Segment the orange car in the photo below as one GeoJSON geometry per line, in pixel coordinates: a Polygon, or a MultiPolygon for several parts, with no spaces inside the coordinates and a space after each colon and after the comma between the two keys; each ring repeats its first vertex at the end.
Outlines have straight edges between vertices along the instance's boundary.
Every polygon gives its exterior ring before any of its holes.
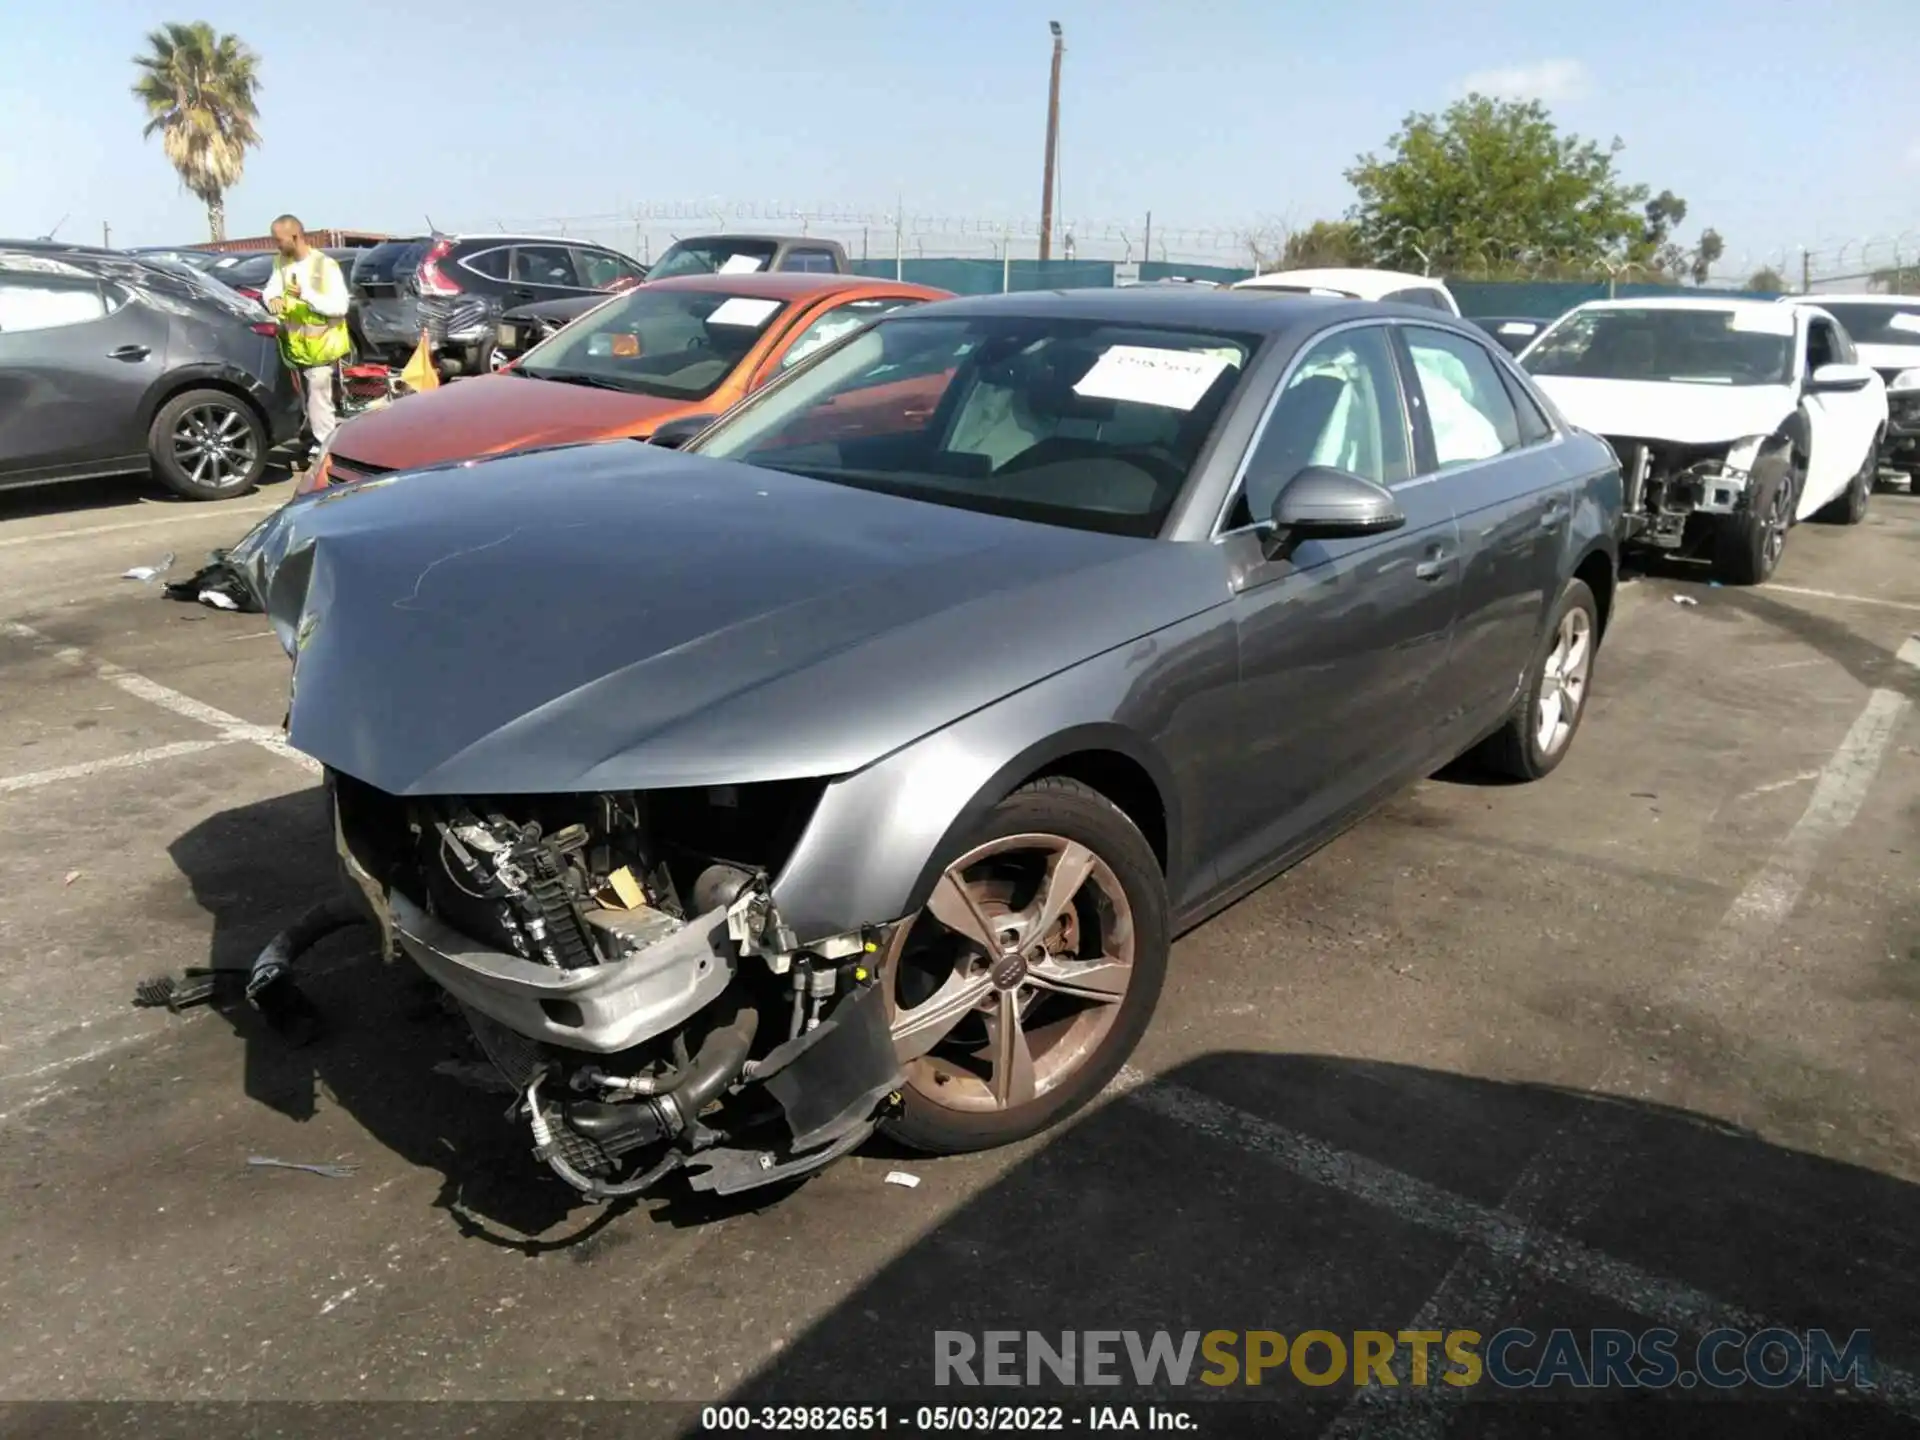
{"type": "Polygon", "coordinates": [[[604,303],[529,351],[504,370],[463,380],[352,418],[338,429],[299,487],[302,494],[390,471],[547,445],[650,436],[668,421],[717,416],[806,356],[877,315],[909,305],[950,298],[949,292],[917,285],[837,274],[777,273],[677,277],[639,285],[604,303]]]}

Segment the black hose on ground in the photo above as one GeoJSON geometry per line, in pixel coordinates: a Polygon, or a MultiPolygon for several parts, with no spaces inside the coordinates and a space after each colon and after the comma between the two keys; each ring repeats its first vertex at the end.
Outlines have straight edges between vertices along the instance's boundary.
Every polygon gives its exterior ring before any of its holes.
{"type": "Polygon", "coordinates": [[[306,1044],[318,1031],[318,1013],[287,979],[293,965],[307,950],[332,933],[366,920],[365,910],[349,897],[337,896],[315,906],[272,939],[255,960],[247,973],[246,998],[276,1031],[295,1045],[306,1044]]]}

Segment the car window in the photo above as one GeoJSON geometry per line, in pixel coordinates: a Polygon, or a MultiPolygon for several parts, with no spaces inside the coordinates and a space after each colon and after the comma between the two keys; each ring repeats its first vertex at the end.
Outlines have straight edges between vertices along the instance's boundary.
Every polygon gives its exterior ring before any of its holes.
{"type": "Polygon", "coordinates": [[[1807,370],[1810,374],[1826,365],[1840,362],[1841,358],[1833,325],[1822,317],[1809,317],[1806,340],[1807,370]]]}
{"type": "Polygon", "coordinates": [[[649,273],[651,279],[664,279],[682,275],[717,273],[726,274],[751,273],[768,269],[778,248],[775,242],[711,237],[677,242],[664,252],[649,273]]]}
{"type": "Polygon", "coordinates": [[[614,252],[581,247],[573,251],[580,283],[593,288],[604,288],[622,280],[640,278],[644,273],[640,268],[614,252]]]}
{"type": "Polygon", "coordinates": [[[1520,444],[1524,446],[1541,443],[1553,437],[1554,431],[1543,411],[1518,376],[1507,369],[1502,369],[1500,375],[1507,388],[1508,396],[1515,409],[1520,444]]]}
{"type": "Polygon", "coordinates": [[[828,482],[1068,527],[1142,537],[1156,535],[1245,371],[1257,337],[1053,316],[940,316],[933,308],[883,318],[736,409],[690,447],[702,454],[803,474],[828,482]]]}
{"type": "Polygon", "coordinates": [[[495,246],[464,257],[461,262],[465,268],[493,279],[504,281],[509,278],[510,248],[502,246],[495,246]]]}
{"type": "Polygon", "coordinates": [[[539,379],[592,383],[670,399],[700,399],[712,393],[733,373],[790,303],[770,298],[641,285],[609,300],[527,352],[512,373],[539,379]]]}
{"type": "Polygon", "coordinates": [[[512,278],[515,282],[539,285],[576,287],[580,283],[574,267],[571,249],[556,245],[522,245],[513,248],[512,278]]]}
{"type": "Polygon", "coordinates": [[[78,325],[105,317],[110,308],[102,286],[92,279],[51,275],[0,274],[0,335],[78,325]]]}
{"type": "Polygon", "coordinates": [[[1518,417],[1492,357],[1478,344],[1468,338],[1421,326],[1407,326],[1405,336],[1430,425],[1439,468],[1486,459],[1521,445],[1518,417]]]}
{"type": "Polygon", "coordinates": [[[836,267],[833,252],[816,248],[797,248],[788,252],[779,265],[779,270],[791,272],[822,273],[836,273],[836,267]]]}
{"type": "Polygon", "coordinates": [[[1345,330],[1319,340],[1303,355],[1269,413],[1247,466],[1243,490],[1229,515],[1228,528],[1239,528],[1266,518],[1284,485],[1309,466],[1330,466],[1388,485],[1412,475],[1405,419],[1387,332],[1379,326],[1345,330]]]}
{"type": "Polygon", "coordinates": [[[1725,309],[1686,307],[1639,307],[1603,303],[1594,308],[1578,307],[1555,322],[1529,349],[1523,366],[1533,376],[1741,386],[1789,384],[1795,359],[1794,316],[1787,306],[1764,304],[1725,309]]]}
{"type": "Polygon", "coordinates": [[[785,370],[881,315],[923,302],[910,297],[885,297],[853,300],[830,309],[810,323],[793,341],[779,362],[778,369],[785,370]]]}

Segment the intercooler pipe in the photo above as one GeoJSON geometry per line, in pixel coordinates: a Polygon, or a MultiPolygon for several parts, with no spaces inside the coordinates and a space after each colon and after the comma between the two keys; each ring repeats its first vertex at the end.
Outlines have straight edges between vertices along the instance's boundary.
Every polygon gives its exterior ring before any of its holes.
{"type": "MultiPolygon", "coordinates": [[[[741,1074],[757,1031],[758,1013],[750,1007],[743,1007],[733,1020],[711,1032],[676,1086],[632,1105],[632,1120],[621,1129],[623,1140],[641,1136],[640,1144],[677,1137],[741,1074]]],[[[634,1180],[615,1184],[584,1175],[565,1160],[554,1146],[552,1125],[540,1103],[538,1091],[544,1072],[528,1084],[527,1099],[536,1146],[555,1173],[580,1192],[598,1200],[638,1193],[655,1183],[677,1161],[673,1156],[634,1180]]],[[[559,1123],[567,1124],[564,1111],[559,1123]]]]}

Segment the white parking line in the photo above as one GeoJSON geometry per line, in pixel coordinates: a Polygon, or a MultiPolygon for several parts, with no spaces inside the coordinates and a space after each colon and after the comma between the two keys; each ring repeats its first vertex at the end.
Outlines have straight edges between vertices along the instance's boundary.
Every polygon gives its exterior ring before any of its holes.
{"type": "Polygon", "coordinates": [[[28,642],[36,651],[72,668],[88,671],[103,681],[173,713],[217,729],[226,740],[248,741],[313,773],[319,773],[321,766],[309,757],[291,748],[277,729],[248,722],[124,668],[92,657],[78,648],[66,646],[20,622],[4,622],[0,632],[28,642]]]}
{"type": "Polygon", "coordinates": [[[160,761],[205,751],[236,742],[231,739],[221,739],[177,742],[47,770],[0,778],[0,794],[22,791],[46,785],[85,778],[98,773],[142,767],[160,761]]]}
{"type": "Polygon", "coordinates": [[[264,514],[280,508],[281,501],[270,505],[223,508],[207,510],[196,507],[195,513],[168,515],[141,520],[12,536],[0,539],[0,549],[71,539],[82,539],[101,535],[209,520],[216,516],[264,514]]]}
{"type": "MultiPolygon", "coordinates": [[[[1697,952],[1661,989],[1662,1003],[1698,1003],[1734,975],[1752,1006],[1755,962],[1797,905],[1826,845],[1855,820],[1909,701],[1896,691],[1876,689],[1822,770],[1749,793],[1756,794],[1808,779],[1817,782],[1805,809],[1697,952]]],[[[1557,1245],[1571,1244],[1546,1227],[1545,1194],[1556,1192],[1574,1196],[1557,1218],[1559,1230],[1577,1229],[1604,1193],[1604,1172],[1620,1149],[1595,1137],[1602,1112],[1588,1108],[1571,1124],[1555,1132],[1522,1168],[1500,1210],[1513,1226],[1493,1243],[1461,1253],[1408,1328],[1496,1329],[1522,1272],[1540,1271],[1557,1245]]],[[[1328,1437],[1383,1433],[1438,1438],[1447,1430],[1447,1406],[1463,1392],[1403,1387],[1359,1391],[1323,1433],[1328,1437]],[[1380,1427],[1381,1411],[1392,1411],[1391,1424],[1380,1427]]],[[[1588,1089],[1604,1094],[1622,1081],[1629,1064],[1616,1057],[1588,1089]]],[[[1898,1408],[1920,1417],[1920,1382],[1904,1379],[1906,1398],[1888,1395],[1898,1408]]],[[[1920,638],[1909,638],[1896,654],[1897,661],[1920,668],[1920,638]]],[[[1635,1305],[1637,1312],[1673,1324],[1667,1316],[1635,1305]]],[[[1617,1300],[1615,1292],[1587,1285],[1591,1292],[1617,1300]]]]}
{"type": "MultiPolygon", "coordinates": [[[[1208,1137],[1261,1157],[1306,1182],[1342,1194],[1412,1225],[1501,1256],[1513,1256],[1520,1268],[1554,1284],[1572,1286],[1681,1333],[1699,1335],[1723,1326],[1751,1333],[1776,1322],[1729,1304],[1682,1281],[1660,1277],[1562,1235],[1532,1226],[1502,1208],[1490,1207],[1355,1152],[1343,1150],[1178,1083],[1162,1083],[1128,1065],[1108,1088],[1130,1102],[1208,1137]]],[[[1868,1393],[1905,1415],[1920,1418],[1920,1377],[1875,1362],[1875,1389],[1868,1393]]],[[[1466,1322],[1449,1317],[1448,1323],[1458,1328],[1466,1322]]],[[[1387,1433],[1376,1425],[1365,1433],[1387,1433]]]]}
{"type": "Polygon", "coordinates": [[[1798,595],[1841,602],[1899,609],[1920,613],[1920,603],[1909,602],[1773,583],[1769,583],[1759,593],[1763,596],[1774,592],[1798,595]]]}

